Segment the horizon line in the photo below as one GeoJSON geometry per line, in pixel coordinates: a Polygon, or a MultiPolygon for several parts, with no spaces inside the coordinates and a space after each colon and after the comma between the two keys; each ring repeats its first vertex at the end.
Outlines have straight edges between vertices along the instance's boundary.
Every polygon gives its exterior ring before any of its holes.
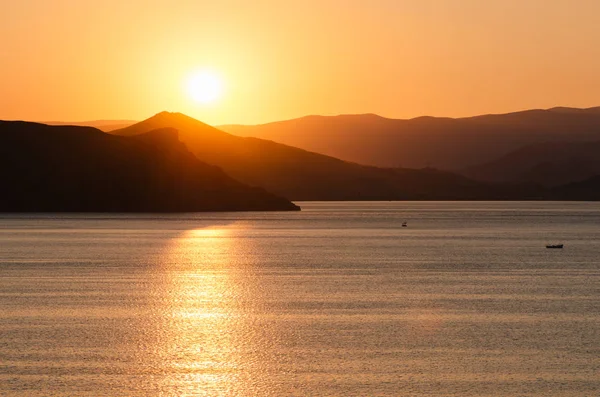
{"type": "MultiPolygon", "coordinates": [[[[506,112],[475,114],[464,116],[443,116],[427,114],[413,117],[403,118],[390,117],[375,113],[370,112],[364,113],[349,113],[327,114],[309,114],[296,117],[258,123],[223,123],[215,124],[205,123],[214,127],[223,126],[259,126],[308,118],[317,117],[325,117],[368,116],[375,116],[382,119],[408,121],[425,118],[444,119],[465,119],[488,116],[497,116],[534,111],[549,111],[559,109],[581,110],[582,111],[600,108],[600,105],[588,107],[579,107],[558,105],[547,108],[523,108],[518,110],[506,112]]],[[[147,119],[163,112],[174,113],[180,113],[201,121],[201,120],[182,112],[162,110],[140,120],[132,119],[113,119],[109,118],[80,120],[80,121],[42,120],[10,119],[0,119],[4,121],[26,121],[45,124],[53,124],[76,125],[83,123],[137,123],[147,119]]]]}

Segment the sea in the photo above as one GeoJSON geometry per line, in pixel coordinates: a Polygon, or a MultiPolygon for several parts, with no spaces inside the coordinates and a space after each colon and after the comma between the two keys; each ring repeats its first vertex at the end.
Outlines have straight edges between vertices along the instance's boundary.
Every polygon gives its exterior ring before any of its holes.
{"type": "Polygon", "coordinates": [[[0,396],[558,396],[600,396],[600,203],[582,202],[299,202],[302,212],[253,212],[158,214],[0,214],[0,396]],[[565,244],[563,249],[547,249],[547,244],[565,244]]]}

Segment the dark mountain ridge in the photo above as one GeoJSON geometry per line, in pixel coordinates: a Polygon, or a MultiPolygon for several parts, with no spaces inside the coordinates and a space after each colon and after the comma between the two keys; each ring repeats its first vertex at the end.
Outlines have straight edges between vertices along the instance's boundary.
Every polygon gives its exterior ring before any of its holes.
{"type": "Polygon", "coordinates": [[[4,188],[0,199],[0,212],[180,212],[258,210],[298,210],[297,206],[260,188],[250,187],[232,179],[219,168],[199,161],[179,140],[177,131],[169,128],[152,130],[137,137],[124,137],[109,135],[92,127],[66,126],[50,126],[36,123],[0,121],[0,182],[4,188]]]}

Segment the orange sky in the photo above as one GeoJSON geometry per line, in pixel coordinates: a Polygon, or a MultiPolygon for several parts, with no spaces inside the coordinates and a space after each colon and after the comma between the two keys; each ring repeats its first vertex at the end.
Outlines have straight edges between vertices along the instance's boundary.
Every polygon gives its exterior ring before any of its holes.
{"type": "Polygon", "coordinates": [[[21,0],[4,2],[0,14],[0,119],[52,120],[143,119],[163,110],[179,111],[212,124],[237,123],[254,124],[316,114],[373,113],[400,119],[423,115],[460,116],[556,106],[590,107],[600,105],[600,0],[272,0],[168,1],[156,0],[21,0]],[[225,94],[216,104],[204,105],[193,102],[185,92],[184,82],[192,72],[206,68],[215,70],[224,78],[225,94]]]}

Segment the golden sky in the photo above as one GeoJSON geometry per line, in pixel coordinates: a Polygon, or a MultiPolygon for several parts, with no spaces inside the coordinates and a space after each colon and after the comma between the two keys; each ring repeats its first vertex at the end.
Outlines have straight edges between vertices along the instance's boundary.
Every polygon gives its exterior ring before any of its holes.
{"type": "Polygon", "coordinates": [[[212,124],[238,123],[255,124],[315,114],[375,113],[392,118],[408,118],[424,115],[461,116],[557,106],[591,107],[600,105],[600,0],[193,0],[21,0],[3,2],[0,14],[0,119],[81,121],[99,119],[144,119],[163,110],[182,112],[212,124]],[[186,92],[185,83],[196,70],[211,70],[223,77],[224,95],[212,104],[194,102],[186,92]]]}

